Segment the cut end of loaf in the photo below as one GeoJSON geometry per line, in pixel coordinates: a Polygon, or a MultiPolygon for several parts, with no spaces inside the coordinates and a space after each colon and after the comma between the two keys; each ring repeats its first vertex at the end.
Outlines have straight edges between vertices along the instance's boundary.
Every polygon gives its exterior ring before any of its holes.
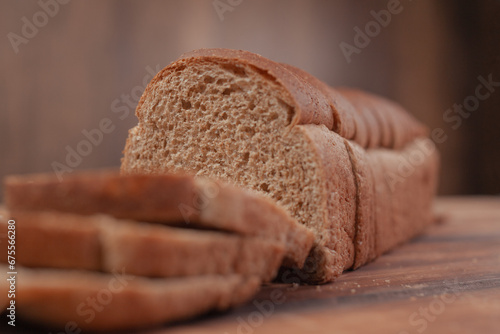
{"type": "Polygon", "coordinates": [[[316,230],[324,217],[324,183],[321,179],[316,154],[312,152],[307,136],[297,127],[291,126],[295,112],[293,101],[286,90],[266,73],[248,64],[225,60],[195,58],[180,60],[160,72],[148,87],[137,109],[139,124],[130,131],[122,163],[122,172],[127,173],[189,172],[199,176],[211,176],[247,188],[251,188],[272,198],[287,209],[300,222],[316,230]]]}

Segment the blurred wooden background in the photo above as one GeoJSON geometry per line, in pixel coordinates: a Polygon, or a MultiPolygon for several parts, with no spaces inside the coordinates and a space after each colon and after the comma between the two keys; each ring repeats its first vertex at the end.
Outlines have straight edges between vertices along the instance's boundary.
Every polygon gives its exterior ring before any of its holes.
{"type": "Polygon", "coordinates": [[[342,41],[353,45],[356,26],[362,29],[374,18],[370,12],[384,10],[393,0],[370,1],[232,0],[145,1],[133,0],[61,0],[57,9],[55,0],[0,0],[0,170],[0,174],[52,171],[54,162],[65,162],[68,146],[73,149],[85,138],[82,131],[97,128],[103,119],[109,119],[113,130],[79,162],[74,164],[76,169],[118,166],[128,129],[136,123],[133,106],[144,87],[143,82],[151,79],[150,73],[167,65],[183,52],[202,47],[223,47],[249,50],[278,61],[286,62],[305,69],[331,85],[354,86],[384,95],[398,101],[432,129],[441,127],[448,138],[438,146],[442,153],[441,194],[479,193],[500,194],[500,136],[498,128],[500,120],[500,86],[454,130],[454,122],[444,120],[445,111],[475,93],[479,75],[500,82],[500,4],[499,0],[467,1],[400,0],[401,12],[392,16],[391,21],[348,63],[339,46],[342,41]],[[214,6],[214,2],[226,4],[222,21],[214,6]],[[23,27],[27,22],[40,25],[35,32],[23,27]],[[53,16],[41,14],[44,5],[53,16]]]}

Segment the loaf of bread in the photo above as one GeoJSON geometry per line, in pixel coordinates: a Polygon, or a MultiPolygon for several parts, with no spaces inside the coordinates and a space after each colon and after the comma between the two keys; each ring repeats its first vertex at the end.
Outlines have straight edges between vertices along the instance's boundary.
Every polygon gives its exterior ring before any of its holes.
{"type": "MultiPolygon", "coordinates": [[[[246,301],[254,295],[259,288],[260,282],[258,277],[246,277],[239,275],[208,275],[183,278],[150,278],[131,276],[119,269],[110,274],[86,271],[54,269],[32,269],[17,267],[16,313],[19,317],[52,327],[64,329],[69,327],[78,330],[120,330],[156,326],[170,322],[182,320],[213,310],[222,311],[246,301]]],[[[8,267],[0,264],[0,270],[7,273],[8,267]]]]}
{"type": "Polygon", "coordinates": [[[123,174],[177,172],[181,171],[222,180],[242,187],[256,190],[273,199],[316,235],[311,255],[312,265],[304,277],[311,282],[330,282],[344,270],[358,267],[420,232],[431,220],[431,203],[435,193],[438,164],[438,154],[432,142],[426,138],[428,130],[397,104],[380,97],[347,88],[334,89],[301,70],[291,66],[274,62],[249,52],[223,49],[201,49],[184,55],[158,73],[147,87],[135,111],[140,123],[129,132],[121,168],[123,174]]]}
{"type": "Polygon", "coordinates": [[[252,236],[273,239],[285,246],[284,266],[301,268],[314,242],[314,234],[294,219],[283,209],[267,198],[253,191],[239,189],[217,181],[180,174],[120,176],[117,171],[89,171],[77,172],[67,176],[61,183],[54,175],[47,174],[10,176],[5,179],[5,197],[7,206],[12,212],[55,211],[82,215],[107,214],[116,218],[157,223],[181,227],[192,227],[230,232],[243,236],[252,236]]]}
{"type": "MultiPolygon", "coordinates": [[[[130,275],[157,277],[180,277],[217,274],[223,275],[234,274],[258,277],[266,283],[274,278],[282,262],[284,254],[284,244],[272,238],[239,235],[210,231],[169,227],[160,225],[120,220],[102,215],[84,216],[54,212],[13,212],[9,216],[16,220],[16,263],[29,267],[36,267],[91,270],[109,272],[122,268],[130,275]]],[[[7,229],[7,223],[2,221],[0,225],[0,234],[3,236],[7,229]]],[[[7,250],[2,255],[1,262],[7,262],[7,250]]],[[[0,245],[5,245],[4,241],[0,236],[0,245]]]]}

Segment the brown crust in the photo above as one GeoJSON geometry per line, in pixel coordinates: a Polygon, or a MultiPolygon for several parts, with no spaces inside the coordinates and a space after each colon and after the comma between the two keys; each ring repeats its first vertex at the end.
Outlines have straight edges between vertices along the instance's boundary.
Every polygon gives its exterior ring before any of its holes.
{"type": "Polygon", "coordinates": [[[285,266],[301,267],[307,256],[314,240],[314,234],[296,221],[283,209],[270,200],[253,192],[239,189],[220,182],[207,179],[196,179],[192,176],[179,174],[149,175],[119,175],[117,171],[74,172],[61,182],[55,176],[43,174],[37,175],[10,176],[5,179],[6,202],[9,209],[13,211],[55,211],[88,215],[102,213],[118,218],[161,223],[171,225],[206,228],[232,232],[247,236],[262,236],[286,243],[285,266]]]}
{"type": "Polygon", "coordinates": [[[426,226],[433,222],[432,207],[433,199],[436,193],[437,178],[439,167],[439,156],[436,148],[433,142],[429,139],[419,139],[407,145],[405,159],[411,162],[414,168],[413,172],[405,189],[405,194],[401,197],[404,202],[400,204],[407,207],[405,212],[409,212],[414,228],[412,236],[422,232],[426,226]]]}
{"type": "MultiPolygon", "coordinates": [[[[101,219],[106,219],[106,217],[89,217],[63,214],[41,213],[10,213],[9,218],[16,220],[16,262],[26,266],[60,268],[76,268],[88,270],[101,270],[101,248],[99,240],[99,232],[96,225],[101,219]]],[[[0,240],[2,247],[2,254],[0,262],[7,263],[7,251],[4,247],[4,240],[0,240]]],[[[6,235],[7,229],[7,221],[1,220],[0,225],[0,236],[6,235]]]]}
{"type": "Polygon", "coordinates": [[[192,177],[180,175],[166,175],[158,177],[136,175],[132,177],[128,176],[121,177],[116,170],[110,171],[96,171],[76,172],[66,176],[63,181],[51,174],[13,175],[5,178],[5,194],[6,204],[9,210],[38,211],[54,211],[75,213],[86,215],[105,213],[118,218],[156,222],[182,222],[182,216],[178,206],[185,204],[193,205],[197,195],[192,177]],[[161,191],[161,189],[170,189],[173,191],[161,191]]]}
{"type": "Polygon", "coordinates": [[[376,222],[376,255],[378,256],[407,240],[422,232],[424,228],[432,222],[432,201],[436,192],[437,174],[439,163],[438,153],[432,141],[428,139],[418,139],[408,145],[401,151],[396,151],[384,149],[368,150],[368,156],[375,180],[376,222]]]}
{"type": "MultiPolygon", "coordinates": [[[[240,274],[246,276],[257,276],[266,282],[271,281],[275,276],[282,262],[284,253],[284,244],[274,240],[257,237],[245,237],[226,233],[175,228],[154,224],[125,221],[102,215],[84,216],[51,212],[15,212],[10,215],[16,220],[16,262],[24,266],[69,269],[82,269],[109,272],[121,268],[126,268],[128,273],[136,275],[154,277],[175,277],[214,274],[240,274]]],[[[6,232],[7,222],[0,222],[1,232],[6,232]]],[[[6,262],[6,255],[0,262],[6,262]]]]}
{"type": "MultiPolygon", "coordinates": [[[[354,107],[337,91],[310,74],[300,69],[290,65],[282,63],[279,64],[296,74],[297,78],[306,80],[314,89],[320,91],[328,100],[333,118],[333,127],[329,127],[329,124],[323,123],[328,128],[339,134],[345,138],[353,138],[358,131],[356,127],[357,122],[354,120],[357,116],[354,107]]],[[[309,122],[305,124],[318,124],[309,122]]]]}
{"type": "Polygon", "coordinates": [[[376,226],[375,217],[375,205],[374,176],[365,151],[355,143],[344,139],[344,142],[350,158],[356,183],[356,231],[354,240],[355,252],[355,257],[352,269],[355,269],[373,260],[376,256],[375,247],[376,226]]]}
{"type": "MultiPolygon", "coordinates": [[[[120,330],[158,326],[168,322],[183,320],[214,310],[221,311],[245,302],[255,294],[260,285],[259,279],[255,277],[245,278],[239,275],[217,276],[204,276],[176,279],[153,279],[131,276],[118,270],[116,274],[107,274],[79,271],[40,269],[30,269],[18,267],[19,288],[16,294],[16,309],[21,318],[64,329],[71,320],[78,328],[85,330],[120,330]],[[99,311],[88,304],[92,298],[99,311]],[[105,300],[105,304],[99,302],[105,300]]],[[[6,266],[0,266],[0,268],[7,270],[6,266]]]]}
{"type": "Polygon", "coordinates": [[[386,172],[380,154],[377,154],[376,150],[366,152],[368,153],[369,164],[372,170],[374,179],[374,189],[375,195],[374,199],[375,203],[375,222],[376,226],[375,233],[375,253],[377,257],[388,250],[387,245],[395,244],[393,240],[389,240],[393,234],[392,229],[392,194],[386,181],[386,172]]]}
{"type": "Polygon", "coordinates": [[[332,88],[306,72],[290,65],[278,63],[248,51],[225,49],[199,49],[181,55],[178,60],[166,67],[158,73],[148,86],[140,101],[136,111],[139,120],[143,119],[141,107],[147,97],[153,94],[153,87],[170,72],[181,69],[200,60],[251,66],[260,71],[262,75],[283,86],[288,94],[287,99],[291,101],[295,112],[291,125],[304,124],[322,124],[347,139],[352,139],[363,147],[383,147],[400,149],[416,138],[427,135],[427,129],[397,104],[381,97],[347,88],[332,88]]]}
{"type": "Polygon", "coordinates": [[[274,240],[268,240],[257,237],[243,237],[219,232],[172,228],[155,224],[119,223],[100,227],[105,229],[101,236],[104,257],[103,269],[109,272],[117,268],[127,268],[128,272],[135,275],[155,277],[170,277],[193,276],[212,274],[239,274],[245,276],[258,276],[265,282],[271,281],[275,276],[283,260],[284,250],[284,245],[274,240]]]}
{"type": "Polygon", "coordinates": [[[171,66],[174,67],[202,59],[214,61],[219,60],[228,60],[233,63],[237,63],[251,66],[260,70],[263,75],[285,87],[289,94],[290,99],[294,102],[295,114],[292,124],[323,124],[332,130],[334,121],[328,98],[314,87],[307,79],[288,69],[282,65],[256,54],[247,51],[226,49],[199,49],[184,54],[175,62],[163,70],[167,69],[171,66]]]}
{"type": "Polygon", "coordinates": [[[369,133],[374,133],[370,141],[369,145],[363,145],[359,140],[355,141],[363,147],[383,147],[395,149],[401,149],[407,144],[419,137],[425,137],[428,133],[427,128],[419,122],[410,114],[405,111],[399,104],[376,95],[349,88],[339,88],[339,90],[364,117],[360,118],[364,121],[369,133]],[[380,132],[378,139],[374,134],[380,132]]]}
{"type": "Polygon", "coordinates": [[[200,213],[200,221],[213,222],[217,221],[222,227],[241,226],[245,226],[246,235],[255,235],[274,238],[284,243],[286,250],[283,266],[301,268],[314,242],[314,234],[311,230],[300,224],[294,219],[281,207],[275,204],[271,199],[262,196],[252,191],[245,191],[231,186],[225,185],[222,182],[199,178],[194,181],[200,194],[210,194],[214,187],[219,187],[220,191],[215,197],[211,197],[207,204],[200,213]]]}
{"type": "Polygon", "coordinates": [[[356,143],[362,147],[372,148],[380,146],[388,145],[390,133],[386,130],[387,126],[383,119],[378,117],[377,112],[371,107],[370,103],[364,103],[362,97],[358,97],[355,91],[349,89],[339,88],[340,93],[351,103],[358,116],[358,122],[356,122],[356,129],[360,131],[356,131],[355,139],[356,143]],[[384,135],[388,138],[383,138],[383,132],[387,132],[384,135]],[[367,133],[362,133],[364,128],[367,133]]]}
{"type": "Polygon", "coordinates": [[[344,271],[352,266],[354,259],[355,218],[356,204],[356,188],[350,160],[342,137],[330,131],[323,125],[303,125],[299,127],[311,141],[311,147],[315,149],[321,163],[321,168],[325,176],[324,179],[328,181],[325,187],[326,210],[322,208],[327,216],[323,221],[324,225],[316,229],[317,233],[317,241],[313,250],[313,257],[319,264],[314,276],[307,279],[311,282],[321,283],[331,281],[344,271]]]}

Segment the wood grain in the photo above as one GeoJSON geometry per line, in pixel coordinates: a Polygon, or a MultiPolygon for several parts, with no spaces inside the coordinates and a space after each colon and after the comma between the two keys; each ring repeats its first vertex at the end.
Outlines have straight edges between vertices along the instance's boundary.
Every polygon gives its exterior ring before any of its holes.
{"type": "MultiPolygon", "coordinates": [[[[411,333],[498,333],[500,326],[500,198],[446,198],[437,200],[436,213],[445,220],[429,228],[425,234],[381,257],[374,262],[357,270],[345,273],[333,283],[320,286],[299,286],[292,284],[271,284],[264,287],[255,299],[240,308],[225,314],[214,315],[168,327],[142,332],[146,334],[190,333],[382,333],[406,334],[411,333]]],[[[9,334],[15,332],[2,321],[0,332],[9,334]]],[[[24,334],[38,333],[41,329],[21,327],[24,334]]]]}

